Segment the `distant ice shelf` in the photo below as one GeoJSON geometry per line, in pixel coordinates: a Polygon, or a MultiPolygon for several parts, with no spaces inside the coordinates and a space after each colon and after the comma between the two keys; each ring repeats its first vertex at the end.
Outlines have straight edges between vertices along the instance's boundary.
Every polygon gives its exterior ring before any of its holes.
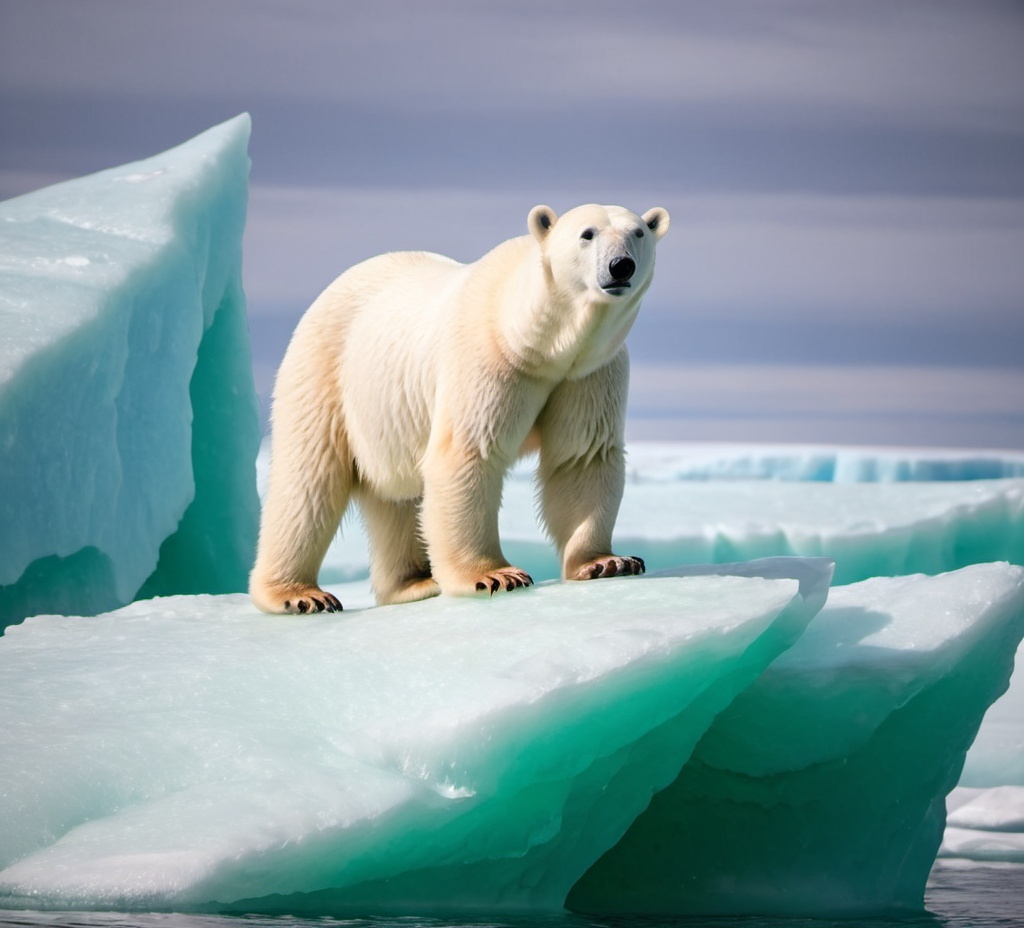
{"type": "Polygon", "coordinates": [[[777,481],[866,483],[957,481],[1024,477],[1024,452],[1003,450],[777,444],[636,442],[629,445],[629,479],[646,481],[755,479],[777,481]]]}
{"type": "MultiPolygon", "coordinates": [[[[1024,477],[948,480],[854,480],[691,479],[695,451],[691,445],[642,445],[636,455],[630,454],[632,477],[626,486],[615,531],[615,545],[619,551],[644,557],[650,570],[664,569],[681,564],[726,563],[772,556],[831,557],[836,560],[835,583],[844,584],[879,576],[950,571],[971,564],[1003,560],[1024,565],[1024,477]]],[[[532,473],[535,460],[526,459],[507,480],[499,522],[505,556],[539,580],[558,577],[557,555],[538,522],[532,473]]],[[[357,514],[349,516],[325,559],[322,578],[330,584],[368,576],[368,542],[357,514]]],[[[800,470],[780,453],[751,447],[733,449],[739,461],[772,462],[788,474],[800,470]]],[[[857,458],[871,474],[884,470],[868,451],[818,449],[811,455],[835,460],[845,454],[857,458]]],[[[916,472],[915,460],[929,461],[929,469],[937,471],[942,452],[908,452],[887,452],[916,472]]],[[[1014,472],[1018,464],[1013,454],[985,453],[986,471],[1014,472]]],[[[721,471],[731,471],[721,450],[714,459],[721,471]]],[[[792,461],[804,460],[804,452],[794,449],[792,461]]],[[[265,472],[265,453],[259,471],[265,472]]]]}
{"type": "Polygon", "coordinates": [[[241,278],[241,243],[247,203],[249,118],[242,115],[160,155],[0,203],[0,527],[0,627],[39,612],[100,612],[131,601],[137,595],[244,590],[254,545],[258,504],[252,474],[260,433],[241,278]]]}

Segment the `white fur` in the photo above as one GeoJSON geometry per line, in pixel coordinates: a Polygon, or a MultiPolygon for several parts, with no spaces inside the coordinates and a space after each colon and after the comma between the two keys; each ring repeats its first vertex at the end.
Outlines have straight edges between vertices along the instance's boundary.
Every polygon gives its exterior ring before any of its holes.
{"type": "Polygon", "coordinates": [[[573,579],[642,571],[642,561],[611,554],[611,537],[624,480],[623,431],[629,363],[624,342],[653,274],[655,245],[670,225],[668,214],[658,207],[640,217],[620,207],[587,205],[558,217],[548,207],[534,207],[527,220],[531,234],[506,241],[468,266],[431,253],[388,253],[355,266],[332,283],[300,320],[279,372],[275,389],[270,476],[250,590],[256,605],[268,612],[332,611],[341,605],[316,585],[320,565],[350,498],[360,503],[371,542],[371,578],[379,603],[528,586],[531,578],[504,560],[497,535],[503,475],[521,452],[538,447],[541,513],[562,557],[564,578],[573,579]],[[611,262],[628,258],[636,265],[626,287],[611,276],[611,262]]]}

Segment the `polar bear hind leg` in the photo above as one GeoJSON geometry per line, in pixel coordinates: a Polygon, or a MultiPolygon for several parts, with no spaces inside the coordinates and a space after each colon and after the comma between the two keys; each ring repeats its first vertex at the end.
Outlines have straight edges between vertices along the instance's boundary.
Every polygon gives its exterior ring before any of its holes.
{"type": "Polygon", "coordinates": [[[361,486],[356,493],[356,499],[363,516],[370,542],[371,584],[379,605],[417,601],[439,595],[440,587],[431,575],[429,561],[418,523],[419,499],[393,501],[383,499],[367,486],[361,486]]]}
{"type": "Polygon", "coordinates": [[[318,586],[320,566],[348,505],[355,472],[333,374],[337,362],[331,341],[318,336],[319,319],[314,315],[303,320],[281,366],[276,384],[268,487],[263,506],[256,562],[250,576],[250,594],[255,604],[264,612],[299,614],[342,611],[338,599],[318,586]]]}

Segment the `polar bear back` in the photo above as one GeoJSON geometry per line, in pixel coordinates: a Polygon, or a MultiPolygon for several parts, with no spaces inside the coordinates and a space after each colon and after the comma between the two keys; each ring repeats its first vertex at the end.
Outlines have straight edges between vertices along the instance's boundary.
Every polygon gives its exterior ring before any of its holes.
{"type": "Polygon", "coordinates": [[[424,252],[406,252],[381,255],[350,268],[328,287],[308,313],[320,321],[315,329],[332,331],[335,338],[337,388],[348,442],[360,476],[389,498],[409,500],[422,494],[420,463],[429,435],[438,371],[438,333],[448,329],[443,317],[451,312],[452,292],[461,286],[467,267],[445,256],[424,252]]]}

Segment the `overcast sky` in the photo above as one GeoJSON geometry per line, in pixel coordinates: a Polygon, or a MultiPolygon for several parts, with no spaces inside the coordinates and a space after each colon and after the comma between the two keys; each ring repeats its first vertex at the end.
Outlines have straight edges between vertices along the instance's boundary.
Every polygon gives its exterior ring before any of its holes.
{"type": "Polygon", "coordinates": [[[561,211],[586,201],[669,209],[673,228],[660,245],[656,278],[629,342],[633,361],[629,435],[638,438],[914,444],[1024,448],[1024,5],[1018,2],[915,0],[613,0],[286,0],[0,0],[0,197],[154,154],[244,110],[253,114],[252,176],[244,271],[259,388],[264,399],[296,318],[331,279],[352,263],[386,249],[425,248],[471,261],[505,237],[523,233],[529,207],[544,202],[561,211]]]}

